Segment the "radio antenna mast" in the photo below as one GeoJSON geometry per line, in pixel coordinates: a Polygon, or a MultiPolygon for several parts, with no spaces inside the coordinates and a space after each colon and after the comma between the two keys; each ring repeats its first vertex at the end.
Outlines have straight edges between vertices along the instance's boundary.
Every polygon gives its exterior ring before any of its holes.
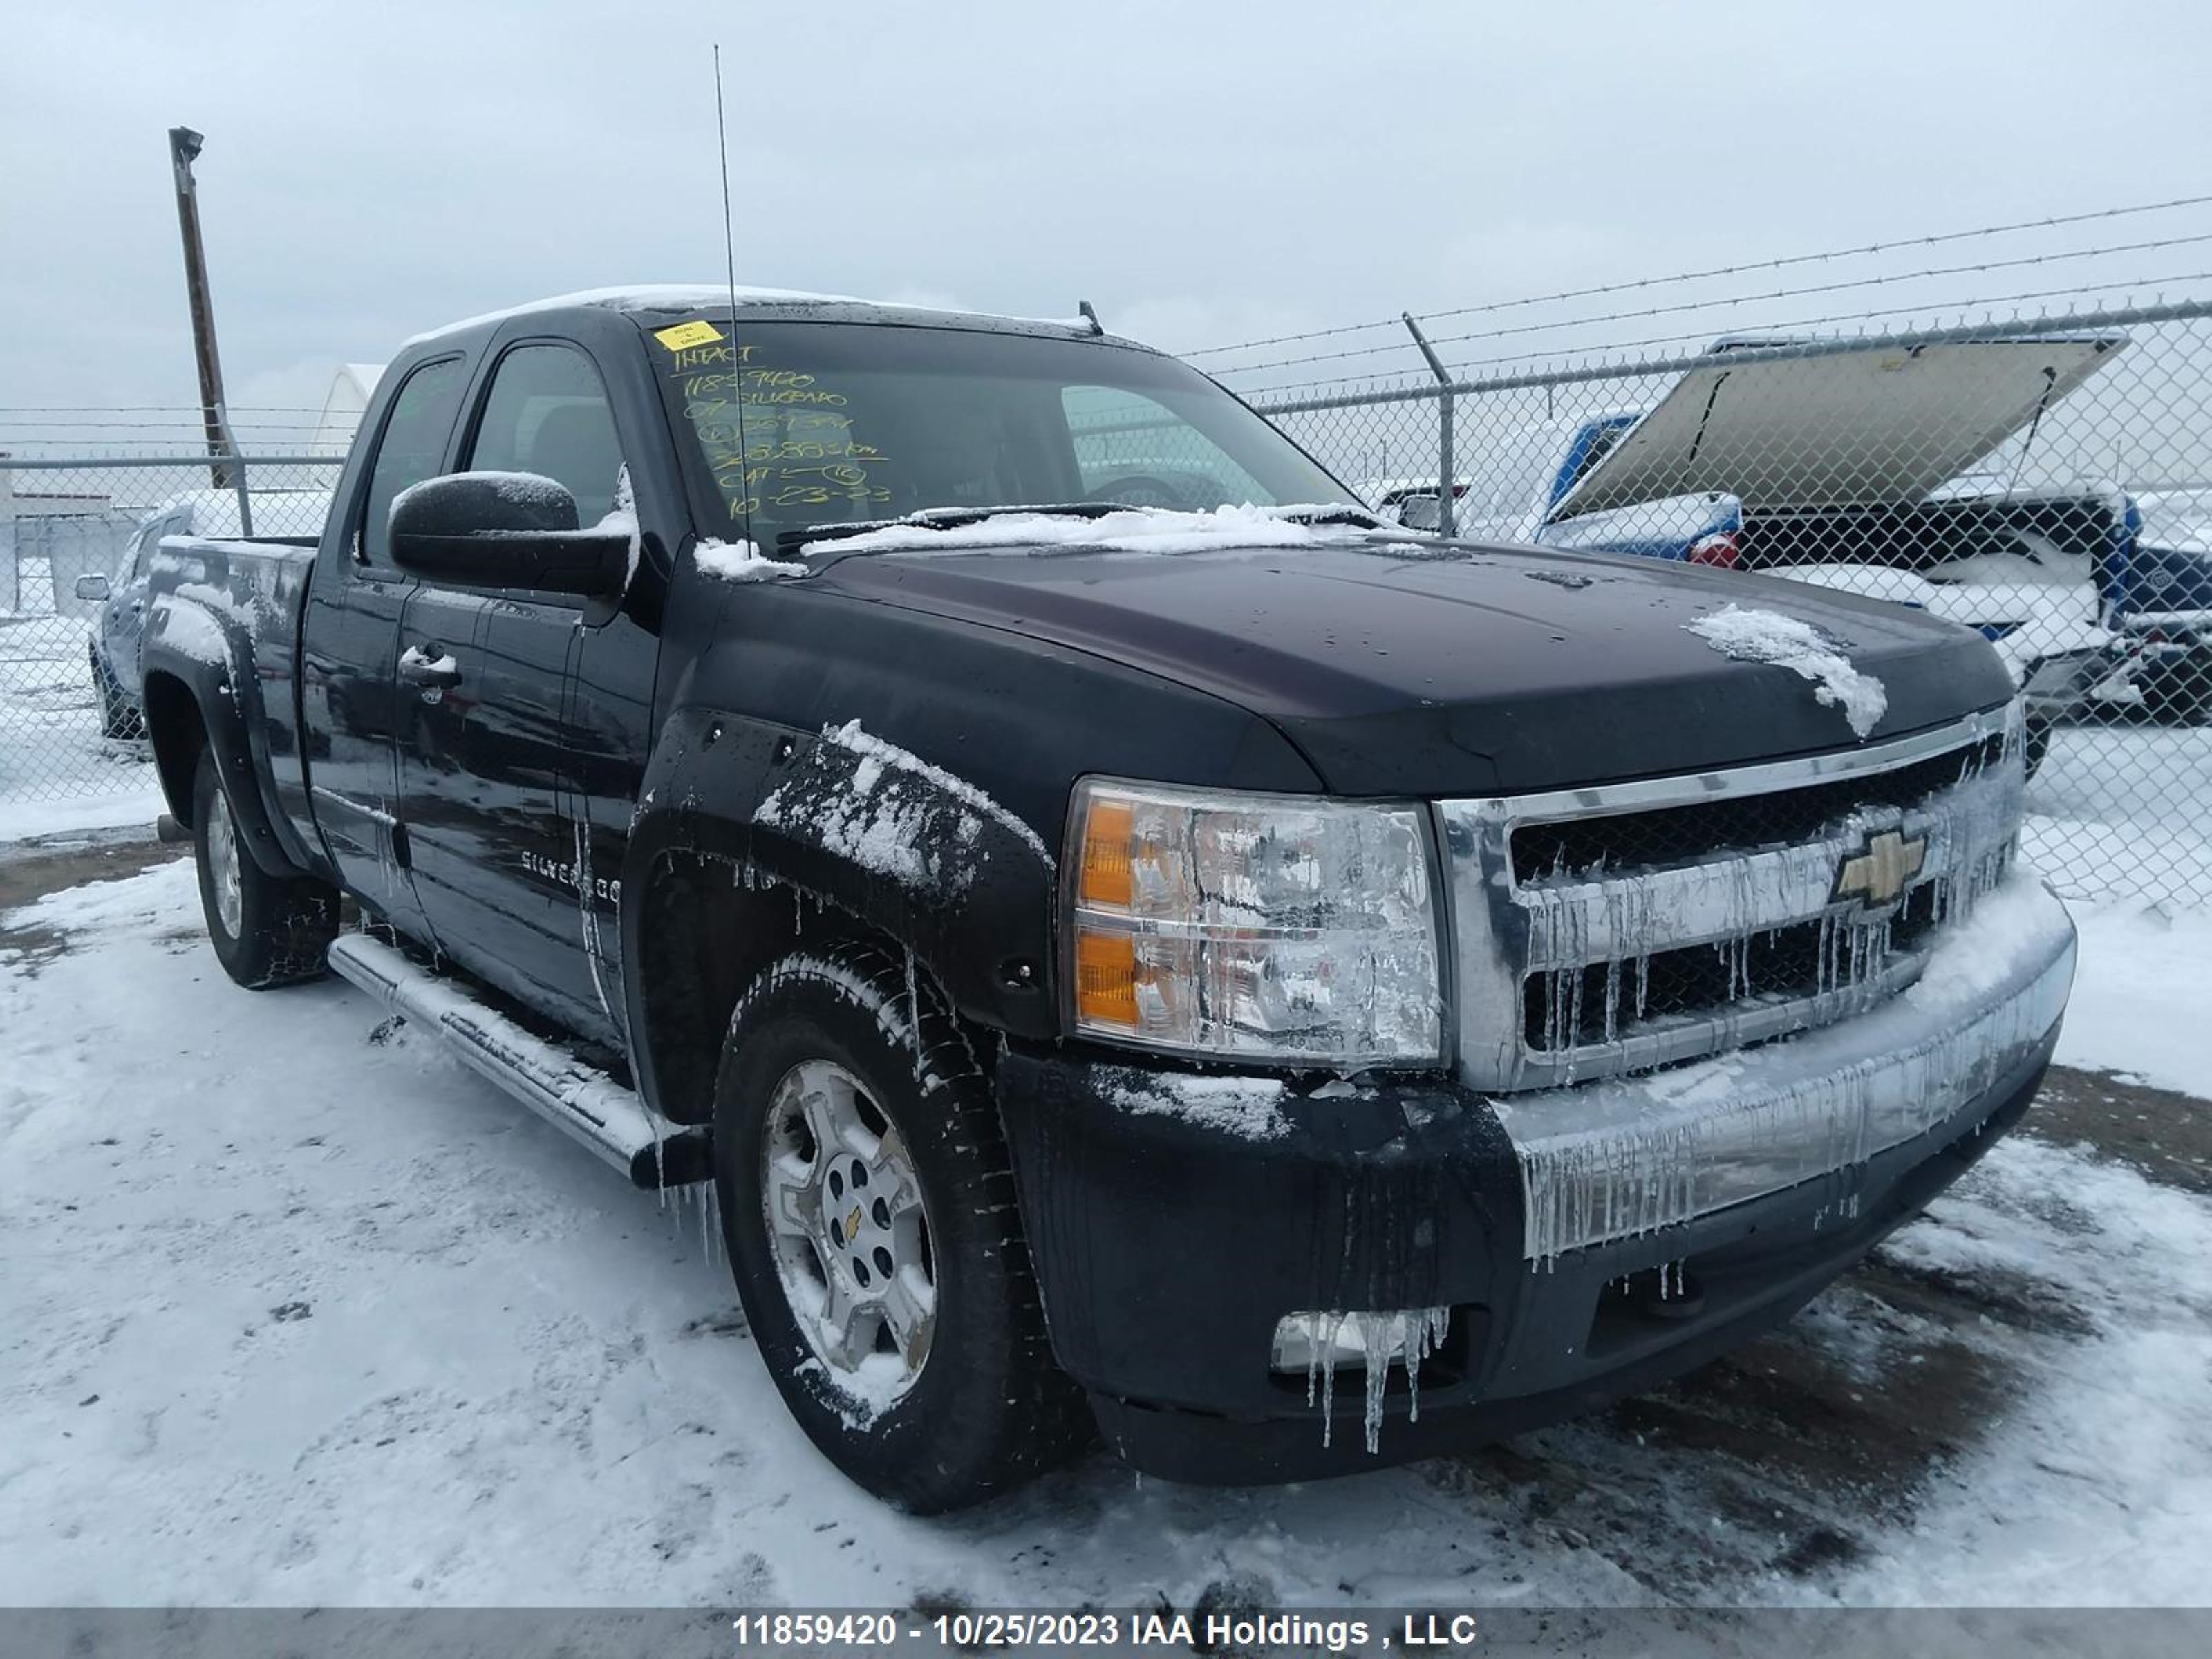
{"type": "Polygon", "coordinates": [[[713,46],[713,57],[726,254],[726,276],[728,293],[731,364],[730,381],[735,406],[740,471],[740,501],[744,502],[744,539],[750,545],[752,536],[750,516],[750,454],[744,431],[744,360],[737,338],[737,288],[734,271],[734,232],[729,178],[729,158],[719,41],[713,46]]]}

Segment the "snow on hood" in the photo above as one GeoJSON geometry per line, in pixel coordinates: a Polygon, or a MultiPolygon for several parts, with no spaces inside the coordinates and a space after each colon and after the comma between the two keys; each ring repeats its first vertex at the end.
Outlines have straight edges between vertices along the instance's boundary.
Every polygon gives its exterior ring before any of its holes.
{"type": "Polygon", "coordinates": [[[807,544],[803,552],[868,553],[997,547],[1052,547],[1167,555],[1250,548],[1277,548],[1369,540],[1379,534],[1402,541],[1404,533],[1305,523],[1294,514],[1342,512],[1340,504],[1260,507],[1247,504],[1195,511],[1147,507],[1121,509],[1094,518],[1046,513],[1011,512],[971,523],[933,526],[927,514],[853,536],[807,544]]]}
{"type": "Polygon", "coordinates": [[[1816,702],[1840,709],[1856,735],[1863,739],[1881,720],[1887,707],[1887,694],[1881,680],[1854,667],[1836,641],[1810,623],[1777,612],[1744,609],[1733,604],[1683,626],[1726,657],[1784,667],[1814,684],[1816,702]]]}

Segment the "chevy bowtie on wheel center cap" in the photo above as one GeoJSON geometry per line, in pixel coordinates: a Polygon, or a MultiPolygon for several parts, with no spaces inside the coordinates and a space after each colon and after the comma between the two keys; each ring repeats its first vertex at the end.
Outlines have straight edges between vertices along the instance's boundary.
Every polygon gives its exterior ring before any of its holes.
{"type": "Polygon", "coordinates": [[[934,1323],[935,1285],[927,1218],[915,1172],[902,1139],[853,1074],[831,1061],[812,1060],[795,1066],[779,1082],[770,1103],[763,1162],[763,1196],[780,1283],[803,1335],[831,1376],[856,1376],[865,1366],[875,1379],[902,1370],[892,1399],[911,1389],[927,1358],[934,1323]]]}

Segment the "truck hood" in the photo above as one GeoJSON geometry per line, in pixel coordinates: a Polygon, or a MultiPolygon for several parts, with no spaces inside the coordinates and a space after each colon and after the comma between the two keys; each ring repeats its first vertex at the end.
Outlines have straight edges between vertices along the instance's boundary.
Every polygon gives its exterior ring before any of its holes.
{"type": "Polygon", "coordinates": [[[1117,661],[1224,697],[1267,720],[1299,747],[1333,792],[1422,796],[1512,793],[1702,770],[1843,748],[1936,726],[2008,699],[2013,682],[1985,642],[1962,628],[1896,606],[1783,581],[1636,558],[1376,538],[1161,554],[1057,547],[908,550],[834,558],[813,579],[824,589],[1000,629],[1117,661]],[[1863,737],[1792,668],[1728,656],[1688,626],[1732,605],[1810,624],[1886,694],[1887,709],[1863,737]]]}
{"type": "Polygon", "coordinates": [[[1747,510],[1911,504],[1975,464],[2118,356],[2126,337],[2107,333],[1973,339],[1905,348],[1890,345],[1844,346],[1811,341],[1749,340],[1717,342],[1708,362],[1690,370],[1577,481],[1553,510],[1553,520],[1698,492],[1734,494],[1747,510]]]}

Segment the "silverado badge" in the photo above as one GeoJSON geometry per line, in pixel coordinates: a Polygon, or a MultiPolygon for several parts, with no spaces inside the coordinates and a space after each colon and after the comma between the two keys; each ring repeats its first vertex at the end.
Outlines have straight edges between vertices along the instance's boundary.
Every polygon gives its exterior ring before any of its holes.
{"type": "Polygon", "coordinates": [[[1878,909],[1894,902],[1903,893],[1907,883],[1923,869],[1928,847],[1924,835],[1907,839],[1899,830],[1887,830],[1869,836],[1860,851],[1846,857],[1841,864],[1832,898],[1837,902],[1860,900],[1867,909],[1878,909]]]}

